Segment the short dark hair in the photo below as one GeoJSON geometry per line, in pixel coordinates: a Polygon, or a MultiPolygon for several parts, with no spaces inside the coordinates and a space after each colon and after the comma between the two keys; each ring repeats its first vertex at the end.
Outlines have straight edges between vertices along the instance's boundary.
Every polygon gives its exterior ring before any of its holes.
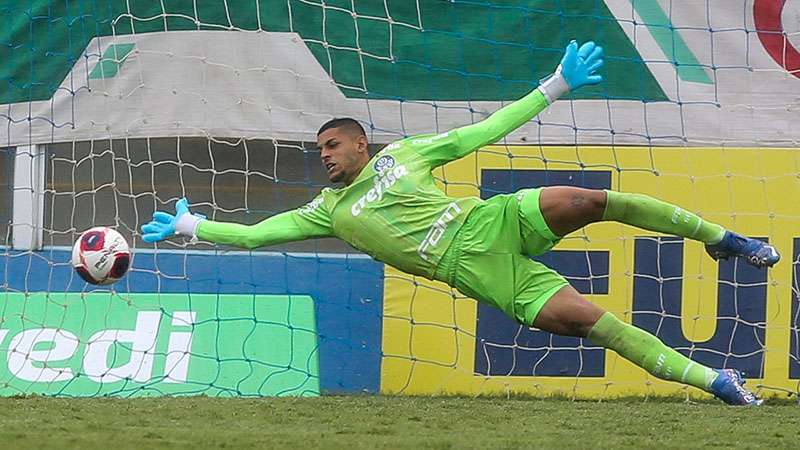
{"type": "Polygon", "coordinates": [[[328,121],[321,126],[317,133],[318,136],[328,129],[337,128],[343,128],[348,131],[359,136],[361,135],[366,136],[366,132],[359,122],[352,118],[347,117],[343,118],[335,118],[328,121]]]}

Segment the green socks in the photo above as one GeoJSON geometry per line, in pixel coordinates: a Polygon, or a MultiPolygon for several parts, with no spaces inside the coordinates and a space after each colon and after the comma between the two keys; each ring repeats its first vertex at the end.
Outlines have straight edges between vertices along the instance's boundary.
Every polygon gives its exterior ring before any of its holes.
{"type": "Polygon", "coordinates": [[[711,369],[692,361],[678,352],[667,346],[656,337],[649,333],[636,327],[623,322],[607,311],[601,317],[589,332],[588,338],[597,344],[615,351],[623,357],[643,368],[651,374],[661,379],[680,382],[708,391],[718,374],[711,369]]]}
{"type": "MultiPolygon", "coordinates": [[[[685,383],[707,391],[717,376],[717,372],[693,361],[667,346],[656,337],[649,333],[619,320],[613,314],[606,312],[591,329],[588,336],[593,342],[615,351],[623,357],[640,366],[653,375],[661,379],[685,383]]],[[[607,190],[607,200],[603,220],[616,221],[648,230],[675,235],[700,241],[706,244],[716,244],[724,237],[725,229],[719,225],[705,221],[698,216],[681,208],[645,195],[625,193],[607,190]]]]}
{"type": "Polygon", "coordinates": [[[616,221],[648,230],[684,237],[700,241],[706,244],[715,244],[721,241],[726,230],[719,225],[705,221],[698,216],[679,207],[641,194],[635,194],[606,190],[607,196],[606,206],[603,217],[604,221],[616,221]]]}

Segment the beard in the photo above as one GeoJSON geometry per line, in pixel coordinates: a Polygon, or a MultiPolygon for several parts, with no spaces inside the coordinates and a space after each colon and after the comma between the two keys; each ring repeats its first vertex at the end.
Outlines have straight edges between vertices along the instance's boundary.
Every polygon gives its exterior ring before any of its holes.
{"type": "Polygon", "coordinates": [[[329,181],[335,183],[343,181],[346,175],[344,171],[340,169],[339,169],[329,174],[329,181]]]}

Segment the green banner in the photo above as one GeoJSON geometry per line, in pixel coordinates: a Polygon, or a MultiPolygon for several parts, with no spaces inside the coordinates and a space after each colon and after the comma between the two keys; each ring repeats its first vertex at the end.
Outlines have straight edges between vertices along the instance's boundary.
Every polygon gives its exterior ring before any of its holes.
{"type": "MultiPolygon", "coordinates": [[[[0,37],[6,45],[0,46],[0,77],[7,85],[0,93],[0,104],[50,99],[75,64],[86,64],[83,53],[94,54],[101,49],[86,47],[95,36],[120,36],[167,31],[259,30],[297,33],[346,97],[355,98],[456,101],[461,100],[512,100],[524,96],[557,66],[569,39],[601,41],[607,53],[604,86],[587,87],[572,94],[580,98],[604,98],[661,101],[668,99],[620,25],[605,3],[594,0],[574,0],[567,3],[551,0],[533,0],[463,3],[441,1],[405,2],[356,2],[337,0],[325,2],[278,2],[270,0],[213,2],[170,1],[166,2],[133,2],[118,0],[73,0],[69,2],[0,0],[0,37]]],[[[112,77],[126,56],[118,51],[111,59],[103,53],[103,64],[90,78],[112,77]]],[[[670,29],[664,27],[678,53],[684,49],[675,45],[684,42],[670,29]]],[[[648,12],[653,8],[637,7],[637,12],[648,12]]]]}
{"type": "Polygon", "coordinates": [[[31,293],[6,295],[0,304],[0,395],[36,394],[74,396],[114,395],[119,396],[196,395],[229,396],[319,395],[319,373],[316,324],[313,299],[308,296],[184,294],[31,293]]]}

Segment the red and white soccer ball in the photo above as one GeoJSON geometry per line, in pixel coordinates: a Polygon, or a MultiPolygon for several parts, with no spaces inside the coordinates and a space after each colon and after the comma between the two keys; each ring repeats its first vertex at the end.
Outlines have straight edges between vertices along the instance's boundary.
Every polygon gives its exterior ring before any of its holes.
{"type": "Polygon", "coordinates": [[[122,278],[129,268],[131,255],[129,247],[123,236],[115,230],[107,227],[95,227],[84,231],[73,246],[72,257],[72,264],[76,271],[86,282],[97,285],[106,285],[111,284],[122,278]]]}

